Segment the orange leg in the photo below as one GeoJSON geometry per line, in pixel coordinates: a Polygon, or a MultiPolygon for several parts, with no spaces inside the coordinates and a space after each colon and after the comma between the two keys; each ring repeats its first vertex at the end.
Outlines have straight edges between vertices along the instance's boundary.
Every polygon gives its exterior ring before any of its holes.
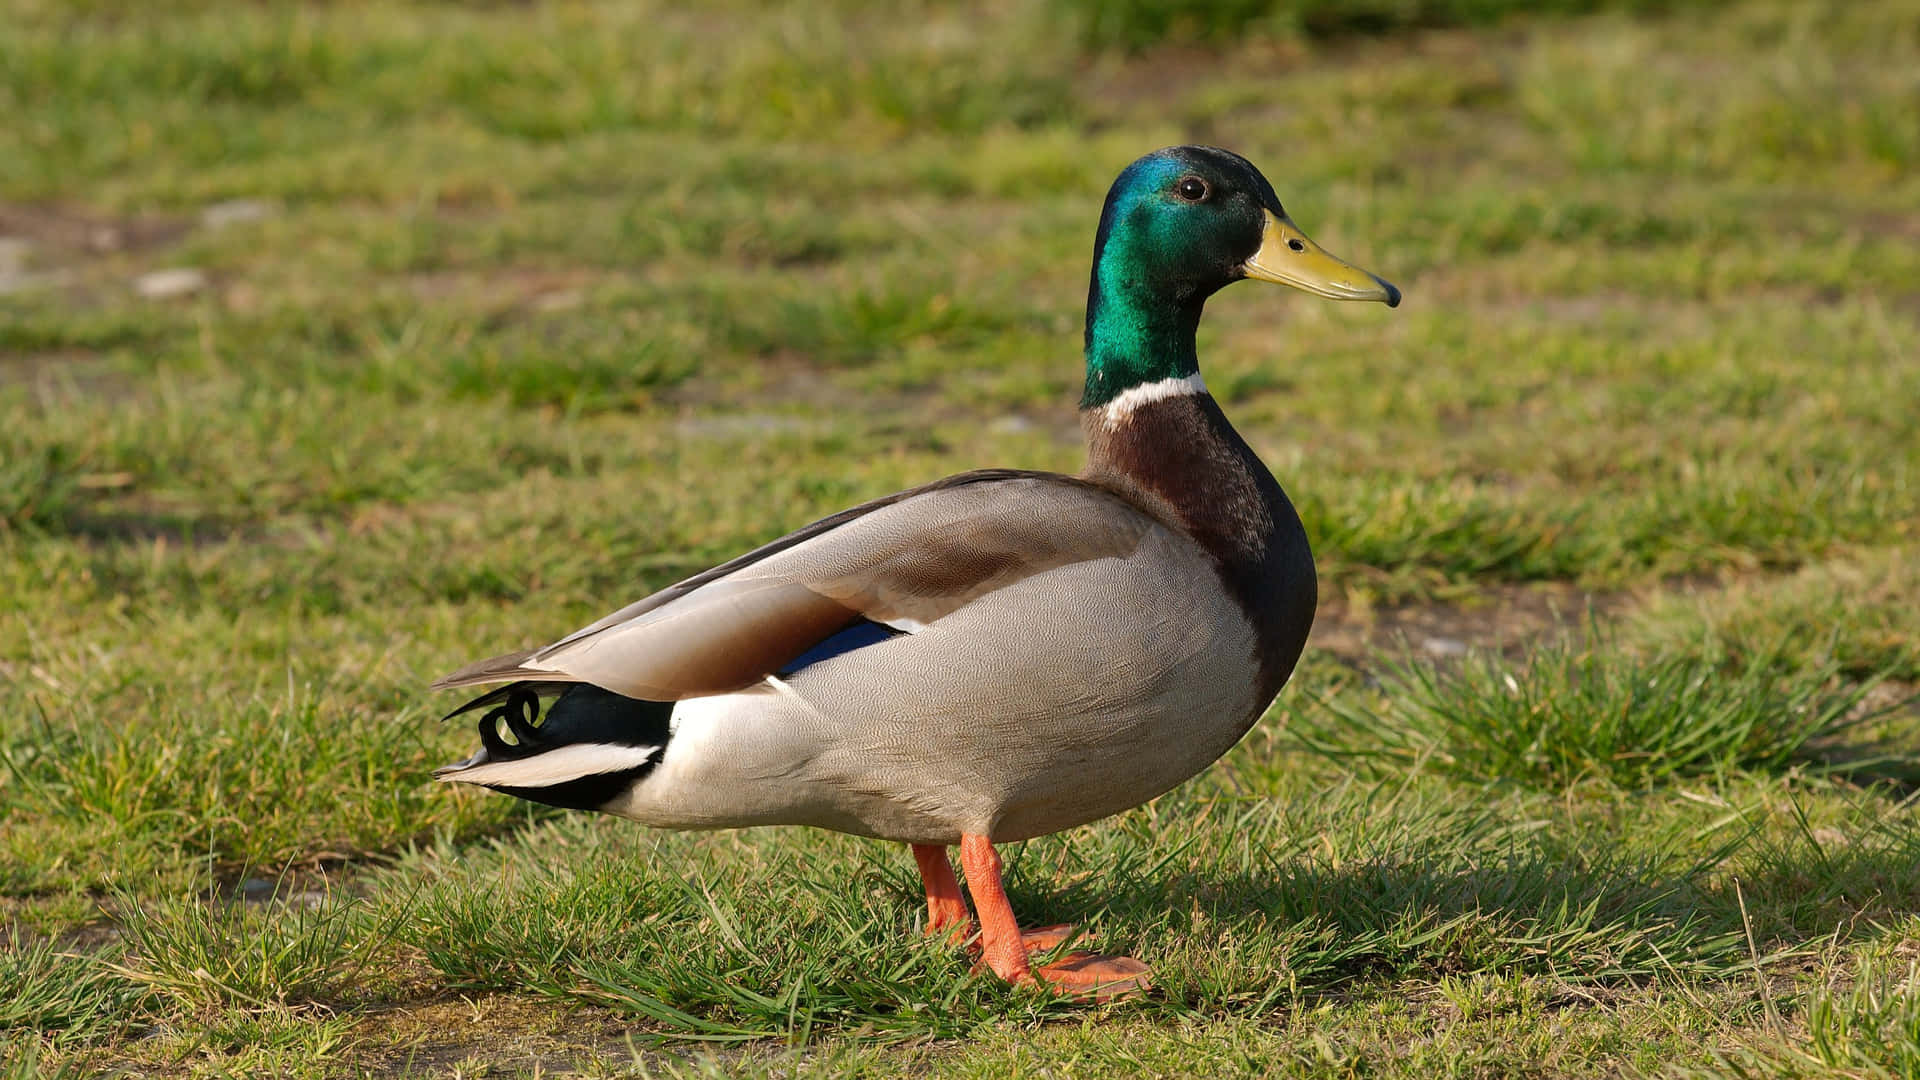
{"type": "MultiPolygon", "coordinates": [[[[973,922],[943,845],[910,845],[927,891],[929,918],[924,932],[931,934],[950,927],[949,942],[955,945],[967,945],[975,951],[980,951],[973,922]]],[[[1058,947],[1070,938],[1074,927],[1068,923],[1021,932],[1022,945],[1030,952],[1044,952],[1058,947]]]]}
{"type": "MultiPolygon", "coordinates": [[[[1143,993],[1150,985],[1150,971],[1136,959],[1077,952],[1037,970],[1029,964],[1028,949],[1052,947],[1044,944],[1031,945],[1024,939],[1002,886],[1002,863],[989,838],[968,833],[961,838],[961,862],[980,919],[982,960],[997,974],[1013,984],[1028,983],[1036,977],[1065,992],[1104,1001],[1143,993]]],[[[1052,935],[1053,946],[1066,936],[1062,928],[1048,928],[1031,936],[1052,935]]]]}
{"type": "Polygon", "coordinates": [[[911,848],[927,892],[928,916],[925,932],[931,934],[950,928],[949,940],[957,945],[965,942],[974,935],[973,924],[950,863],[944,846],[913,844],[911,848]]]}

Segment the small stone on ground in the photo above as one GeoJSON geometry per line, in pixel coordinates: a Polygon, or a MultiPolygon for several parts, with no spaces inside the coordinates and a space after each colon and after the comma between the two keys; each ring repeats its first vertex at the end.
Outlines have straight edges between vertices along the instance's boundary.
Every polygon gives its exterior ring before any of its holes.
{"type": "Polygon", "coordinates": [[[278,208],[272,203],[263,200],[242,198],[213,203],[201,211],[201,223],[207,228],[218,229],[233,225],[263,220],[274,215],[278,208]]]}
{"type": "Polygon", "coordinates": [[[153,271],[139,276],[134,282],[134,288],[137,294],[146,299],[159,300],[175,298],[190,295],[203,289],[207,283],[206,275],[196,268],[177,267],[153,271]]]}
{"type": "Polygon", "coordinates": [[[14,237],[0,237],[0,294],[16,291],[27,283],[31,277],[26,268],[31,246],[26,240],[14,237]]]}

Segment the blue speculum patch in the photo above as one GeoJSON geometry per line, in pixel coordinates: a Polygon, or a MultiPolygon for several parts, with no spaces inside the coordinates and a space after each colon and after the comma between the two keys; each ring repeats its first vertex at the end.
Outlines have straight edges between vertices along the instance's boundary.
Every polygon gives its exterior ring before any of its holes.
{"type": "Polygon", "coordinates": [[[780,677],[787,678],[809,666],[878,642],[897,636],[904,632],[863,618],[829,636],[790,661],[777,672],[780,677]]]}

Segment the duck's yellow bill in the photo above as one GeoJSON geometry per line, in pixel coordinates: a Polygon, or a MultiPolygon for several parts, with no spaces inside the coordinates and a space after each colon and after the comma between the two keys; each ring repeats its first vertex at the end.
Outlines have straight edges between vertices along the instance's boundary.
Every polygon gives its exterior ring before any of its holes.
{"type": "Polygon", "coordinates": [[[1255,255],[1244,264],[1247,277],[1291,286],[1316,295],[1336,300],[1377,301],[1396,308],[1401,300],[1401,290],[1386,281],[1327,253],[1309,238],[1289,218],[1267,211],[1262,243],[1255,255]]]}

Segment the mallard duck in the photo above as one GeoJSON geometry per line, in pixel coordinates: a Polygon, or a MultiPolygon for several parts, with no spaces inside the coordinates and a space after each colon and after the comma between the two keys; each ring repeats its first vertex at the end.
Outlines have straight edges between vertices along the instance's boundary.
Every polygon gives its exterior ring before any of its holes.
{"type": "Polygon", "coordinates": [[[560,807],[598,810],[673,829],[808,825],[910,844],[927,893],[927,930],[970,942],[991,971],[1014,983],[1041,979],[1064,991],[1108,998],[1146,988],[1149,970],[1134,958],[1077,953],[1040,968],[1028,952],[1058,945],[1068,928],[1022,932],[1003,890],[997,845],[1072,828],[1144,803],[1198,773],[1240,740],[1292,674],[1317,607],[1315,566],[1300,519],[1281,488],[1205,389],[1194,342],[1205,299],[1224,286],[1251,277],[1335,299],[1399,303],[1396,287],[1321,250],[1289,219],[1269,182],[1243,157],[1215,148],[1182,145],[1142,156],[1110,188],[1097,229],[1085,327],[1086,384],[1080,407],[1089,463],[1079,476],[1009,469],[966,472],[842,511],[644,598],[551,644],[482,660],[436,682],[435,689],[506,682],[449,715],[481,710],[479,751],[435,775],[560,807]],[[946,852],[956,843],[978,921],[976,930],[946,852]]]}

